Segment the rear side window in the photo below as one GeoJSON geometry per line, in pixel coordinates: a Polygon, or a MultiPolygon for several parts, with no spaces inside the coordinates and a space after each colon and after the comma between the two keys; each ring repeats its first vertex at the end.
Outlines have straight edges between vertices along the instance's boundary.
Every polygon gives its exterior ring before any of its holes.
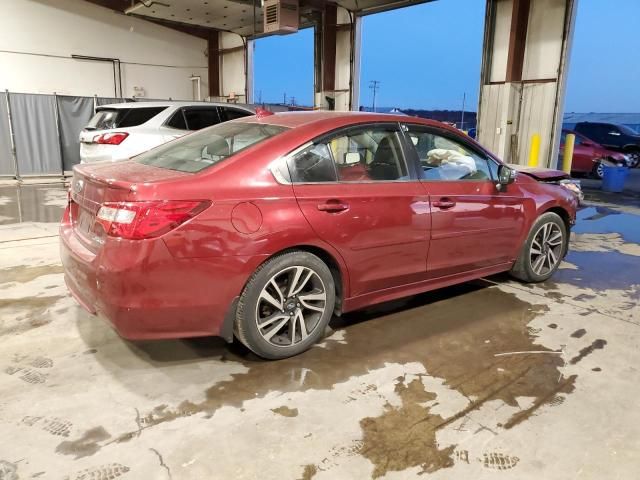
{"type": "Polygon", "coordinates": [[[329,182],[336,181],[336,171],[331,153],[328,146],[322,142],[311,146],[293,157],[289,160],[290,164],[289,169],[291,173],[292,181],[296,183],[308,183],[329,182]]]}
{"type": "Polygon", "coordinates": [[[241,151],[288,130],[288,128],[279,126],[237,122],[239,123],[223,123],[168,143],[137,156],[134,161],[147,165],[185,172],[198,172],[228,158],[241,151]]]}
{"type": "Polygon", "coordinates": [[[90,130],[100,130],[132,127],[142,125],[166,109],[168,107],[144,107],[140,108],[130,108],[102,109],[98,110],[85,129],[90,130]]]}
{"type": "Polygon", "coordinates": [[[360,128],[349,128],[345,133],[339,133],[327,140],[313,145],[292,157],[289,161],[288,167],[292,181],[300,183],[312,183],[336,181],[345,182],[364,182],[409,180],[397,128],[384,125],[360,128]]]}
{"type": "Polygon", "coordinates": [[[178,109],[166,124],[169,127],[181,130],[187,130],[187,128],[182,109],[178,109]]]}
{"type": "Polygon", "coordinates": [[[218,124],[220,119],[216,108],[186,108],[183,110],[186,121],[188,130],[199,130],[203,128],[218,124]]]}
{"type": "Polygon", "coordinates": [[[241,118],[252,115],[252,113],[237,109],[233,108],[223,107],[221,110],[221,114],[223,118],[223,121],[227,121],[236,119],[241,118]]]}

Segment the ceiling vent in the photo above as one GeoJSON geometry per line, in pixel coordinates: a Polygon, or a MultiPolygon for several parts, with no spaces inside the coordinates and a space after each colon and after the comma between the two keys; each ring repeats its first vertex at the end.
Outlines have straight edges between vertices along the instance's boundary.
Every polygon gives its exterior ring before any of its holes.
{"type": "Polygon", "coordinates": [[[263,5],[264,33],[288,33],[297,32],[299,24],[299,9],[298,0],[265,0],[263,5]]]}

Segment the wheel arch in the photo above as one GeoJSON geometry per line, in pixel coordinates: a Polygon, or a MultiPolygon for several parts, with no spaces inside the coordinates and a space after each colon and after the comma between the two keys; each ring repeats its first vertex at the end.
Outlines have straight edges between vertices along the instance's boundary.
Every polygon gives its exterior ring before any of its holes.
{"type": "Polygon", "coordinates": [[[346,267],[337,254],[330,252],[328,248],[324,248],[320,246],[311,244],[297,244],[274,252],[264,259],[261,266],[275,256],[294,251],[304,251],[315,255],[321,259],[328,267],[333,277],[336,290],[336,300],[334,312],[337,316],[341,315],[343,302],[348,294],[348,288],[349,282],[346,267]]]}
{"type": "Polygon", "coordinates": [[[554,213],[558,215],[563,221],[565,225],[568,234],[570,231],[572,226],[572,222],[571,217],[569,213],[566,209],[561,206],[556,205],[549,208],[541,212],[541,214],[548,213],[554,213]]]}

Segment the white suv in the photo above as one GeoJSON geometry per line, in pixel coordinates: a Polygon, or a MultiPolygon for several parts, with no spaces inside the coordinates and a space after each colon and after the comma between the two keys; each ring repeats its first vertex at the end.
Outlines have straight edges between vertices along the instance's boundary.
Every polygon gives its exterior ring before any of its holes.
{"type": "Polygon", "coordinates": [[[105,105],[97,107],[95,115],[80,134],[80,151],[81,163],[109,160],[113,161],[124,160],[193,131],[222,122],[256,114],[252,106],[221,103],[187,102],[136,102],[105,105]]]}

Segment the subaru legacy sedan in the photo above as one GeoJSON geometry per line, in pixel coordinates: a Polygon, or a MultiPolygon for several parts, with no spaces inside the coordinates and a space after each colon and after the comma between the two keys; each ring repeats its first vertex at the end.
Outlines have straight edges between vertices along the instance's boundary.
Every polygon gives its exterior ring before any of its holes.
{"type": "Polygon", "coordinates": [[[127,162],[75,166],[68,205],[61,226],[61,252],[67,286],[82,307],[107,319],[124,338],[137,340],[218,335],[231,342],[234,337],[263,358],[276,359],[301,353],[321,338],[332,315],[505,271],[525,282],[543,282],[555,272],[565,254],[578,203],[564,172],[540,169],[513,170],[465,135],[441,123],[404,116],[347,112],[297,112],[273,114],[261,111],[256,115],[210,127],[147,152],[127,162]]]}

